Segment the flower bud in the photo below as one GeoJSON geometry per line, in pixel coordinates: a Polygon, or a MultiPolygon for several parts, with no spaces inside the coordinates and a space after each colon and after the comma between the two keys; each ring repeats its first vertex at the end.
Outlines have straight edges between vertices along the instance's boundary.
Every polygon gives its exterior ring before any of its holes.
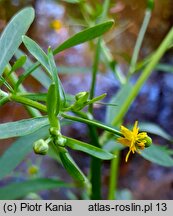
{"type": "Polygon", "coordinates": [[[48,151],[49,147],[47,142],[42,139],[37,140],[35,143],[34,141],[33,148],[33,149],[36,154],[45,155],[48,151]]]}
{"type": "Polygon", "coordinates": [[[85,102],[87,101],[89,94],[88,92],[79,92],[79,93],[75,95],[75,97],[76,101],[85,102]]]}
{"type": "Polygon", "coordinates": [[[57,136],[61,135],[59,130],[58,129],[54,127],[50,127],[49,131],[51,135],[56,136],[57,136]]]}
{"type": "Polygon", "coordinates": [[[147,7],[149,10],[153,10],[154,8],[154,0],[147,0],[147,7]]]}
{"type": "Polygon", "coordinates": [[[150,147],[152,143],[152,139],[147,135],[147,137],[145,139],[146,143],[145,141],[145,148],[149,147],[149,145],[150,147]]]}
{"type": "Polygon", "coordinates": [[[55,144],[59,146],[63,146],[64,147],[66,142],[66,138],[65,138],[61,136],[57,137],[57,139],[55,140],[55,144]]]}

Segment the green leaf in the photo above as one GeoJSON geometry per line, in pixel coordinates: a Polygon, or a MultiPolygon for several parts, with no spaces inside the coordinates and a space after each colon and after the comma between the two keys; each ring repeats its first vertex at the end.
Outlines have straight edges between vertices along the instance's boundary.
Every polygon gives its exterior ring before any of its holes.
{"type": "Polygon", "coordinates": [[[87,182],[87,179],[83,173],[77,165],[70,155],[67,150],[62,147],[63,148],[58,148],[60,149],[59,154],[61,161],[64,167],[71,176],[78,181],[85,182],[87,182]]]}
{"type": "MultiPolygon", "coordinates": [[[[45,73],[41,68],[38,68],[38,61],[37,63],[33,63],[29,58],[29,56],[26,61],[25,65],[23,65],[23,67],[25,70],[24,74],[21,76],[25,76],[24,77],[22,81],[25,79],[31,74],[31,76],[35,78],[39,83],[47,89],[48,89],[51,83],[51,81],[50,77],[46,74],[45,73]],[[36,68],[33,72],[31,69],[35,67],[36,68]]],[[[19,57],[26,54],[22,52],[22,51],[18,49],[15,53],[15,55],[17,58],[21,58],[19,57]]]]}
{"type": "Polygon", "coordinates": [[[121,109],[121,108],[125,101],[127,97],[130,93],[133,87],[132,86],[130,83],[126,83],[128,84],[123,85],[120,89],[115,96],[113,96],[109,102],[112,104],[117,104],[117,106],[115,107],[111,107],[110,105],[107,109],[106,114],[106,122],[107,124],[111,124],[113,120],[117,116],[121,109]]]}
{"type": "Polygon", "coordinates": [[[45,102],[47,101],[47,93],[31,93],[25,92],[27,93],[18,93],[19,96],[25,96],[23,97],[27,98],[31,100],[45,102]]]}
{"type": "Polygon", "coordinates": [[[169,149],[165,148],[165,147],[152,144],[149,148],[147,148],[142,151],[141,152],[141,157],[142,155],[145,159],[162,166],[169,167],[173,166],[173,160],[171,156],[170,157],[169,149]]]}
{"type": "Polygon", "coordinates": [[[54,82],[56,86],[57,96],[57,107],[56,114],[57,116],[59,112],[62,107],[64,107],[65,101],[66,101],[65,97],[65,93],[62,85],[57,73],[57,69],[54,59],[53,53],[50,47],[48,50],[48,59],[50,71],[51,76],[52,74],[52,79],[54,82]]]}
{"type": "Polygon", "coordinates": [[[46,54],[42,49],[35,41],[30,38],[26,36],[23,36],[22,39],[24,44],[28,50],[41,64],[49,73],[49,66],[48,59],[46,54]]]}
{"type": "Polygon", "coordinates": [[[34,133],[20,138],[11,145],[0,158],[0,165],[1,169],[0,174],[0,179],[4,178],[5,177],[10,174],[31,151],[33,151],[33,149],[32,147],[34,142],[39,139],[48,136],[48,127],[45,127],[34,133]]]}
{"type": "Polygon", "coordinates": [[[86,153],[90,155],[98,158],[104,160],[110,160],[114,158],[114,155],[102,149],[86,143],[81,141],[77,140],[67,137],[65,137],[67,141],[65,145],[71,148],[71,149],[81,151],[86,153]]]}
{"type": "Polygon", "coordinates": [[[33,21],[34,17],[34,12],[33,8],[29,7],[22,10],[13,17],[6,27],[1,35],[0,42],[0,50],[1,54],[0,63],[0,74],[1,76],[3,72],[5,67],[8,63],[14,54],[17,49],[20,45],[22,41],[22,35],[24,35],[27,31],[29,27],[33,21]]]}
{"type": "Polygon", "coordinates": [[[47,110],[50,123],[52,127],[57,127],[57,119],[56,114],[58,101],[57,98],[58,100],[57,95],[57,89],[55,83],[52,83],[49,88],[47,96],[47,110]]]}
{"type": "Polygon", "coordinates": [[[166,132],[158,125],[153,123],[142,122],[140,123],[139,124],[140,131],[144,131],[150,133],[160,136],[163,138],[169,140],[167,141],[172,141],[173,139],[170,135],[166,132]]]}
{"type": "Polygon", "coordinates": [[[63,182],[59,180],[42,178],[37,178],[39,179],[33,179],[22,182],[13,183],[1,188],[0,191],[0,200],[9,200],[22,198],[27,195],[31,192],[35,192],[47,190],[63,187],[70,187],[70,185],[63,182]]]}
{"type": "Polygon", "coordinates": [[[17,60],[12,67],[12,69],[10,70],[15,71],[20,68],[25,64],[27,58],[25,54],[24,56],[22,56],[18,59],[17,60]]]}
{"type": "Polygon", "coordinates": [[[14,122],[12,122],[0,124],[0,139],[4,139],[12,137],[24,136],[32,133],[45,126],[49,124],[47,117],[36,117],[38,118],[27,119],[14,122]]]}
{"type": "Polygon", "coordinates": [[[107,94],[105,93],[103,94],[98,96],[90,100],[87,104],[91,104],[101,100],[105,98],[107,94]]]}
{"type": "Polygon", "coordinates": [[[102,35],[111,28],[114,23],[114,21],[110,20],[112,21],[107,21],[103,23],[102,23],[90,28],[88,28],[76,34],[64,42],[54,50],[54,54],[56,54],[64,50],[72,47],[78,45],[87,41],[89,41],[102,35]]]}

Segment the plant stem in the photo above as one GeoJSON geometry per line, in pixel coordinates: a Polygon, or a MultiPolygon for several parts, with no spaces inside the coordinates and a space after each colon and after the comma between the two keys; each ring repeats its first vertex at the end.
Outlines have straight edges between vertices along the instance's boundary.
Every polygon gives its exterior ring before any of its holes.
{"type": "Polygon", "coordinates": [[[140,30],[138,36],[135,46],[132,57],[129,69],[129,74],[128,74],[129,76],[133,74],[135,70],[136,66],[136,63],[138,58],[139,52],[141,48],[144,37],[145,34],[149,23],[151,17],[151,13],[152,11],[148,9],[147,9],[145,13],[145,16],[140,30]]]}
{"type": "Polygon", "coordinates": [[[27,98],[20,96],[11,94],[10,96],[9,94],[9,99],[13,101],[15,101],[28,106],[31,107],[35,108],[42,111],[47,112],[47,110],[46,106],[42,104],[27,98]]]}
{"type": "MultiPolygon", "coordinates": [[[[90,179],[92,187],[91,186],[91,191],[90,198],[93,200],[100,200],[101,198],[101,167],[102,161],[100,159],[93,157],[91,157],[90,169],[91,179],[90,179]]],[[[89,132],[91,139],[92,144],[97,147],[101,147],[100,146],[98,139],[98,134],[95,126],[91,125],[88,125],[89,132]]]]}
{"type": "MultiPolygon", "coordinates": [[[[91,190],[91,199],[101,199],[101,162],[99,159],[92,157],[91,158],[91,167],[90,165],[91,183],[92,187],[91,190]]],[[[92,69],[92,79],[90,91],[90,99],[94,99],[93,98],[95,94],[96,78],[98,70],[100,56],[101,46],[101,38],[100,36],[97,42],[96,50],[94,58],[94,61],[92,69]]],[[[88,127],[89,129],[90,136],[91,140],[91,143],[95,146],[100,147],[100,146],[98,138],[98,134],[95,126],[92,125],[88,127]]],[[[106,18],[110,3],[110,0],[105,0],[104,2],[102,16],[101,14],[100,21],[101,21],[105,19],[106,18]]],[[[90,104],[88,110],[91,113],[89,114],[93,114],[93,104],[90,104]]]]}
{"type": "MultiPolygon", "coordinates": [[[[93,67],[91,68],[93,68],[92,71],[92,81],[90,91],[90,100],[93,99],[95,93],[96,77],[98,69],[99,59],[100,54],[101,42],[101,38],[99,38],[97,43],[95,56],[94,59],[93,67]]],[[[89,112],[92,113],[93,111],[93,104],[90,104],[89,107],[89,112]]]]}
{"type": "MultiPolygon", "coordinates": [[[[4,72],[7,77],[8,75],[8,78],[12,85],[15,86],[18,81],[18,79],[14,71],[9,77],[8,74],[9,70],[10,72],[10,66],[7,66],[4,72]]],[[[36,109],[34,109],[31,107],[26,106],[26,108],[31,115],[31,116],[36,117],[37,117],[41,116],[40,112],[36,109]]],[[[19,92],[26,92],[25,87],[24,89],[23,85],[20,85],[18,89],[19,92]]]]}
{"type": "Polygon", "coordinates": [[[119,137],[122,136],[123,136],[122,133],[115,129],[106,125],[100,123],[100,122],[87,119],[74,116],[68,115],[64,113],[61,113],[61,116],[65,118],[70,120],[84,123],[88,125],[94,126],[105,130],[119,137]]]}
{"type": "Polygon", "coordinates": [[[117,149],[114,153],[115,156],[116,154],[116,158],[115,158],[111,161],[110,176],[109,185],[108,200],[112,200],[116,199],[117,184],[118,174],[119,163],[120,157],[120,151],[118,150],[117,149]]]}
{"type": "Polygon", "coordinates": [[[140,76],[133,88],[126,100],[117,116],[116,117],[113,121],[112,125],[117,125],[126,113],[131,104],[135,98],[138,94],[142,86],[151,74],[153,70],[161,58],[166,51],[170,44],[173,40],[173,28],[171,28],[171,29],[159,47],[156,51],[151,60],[146,67],[140,76]]]}

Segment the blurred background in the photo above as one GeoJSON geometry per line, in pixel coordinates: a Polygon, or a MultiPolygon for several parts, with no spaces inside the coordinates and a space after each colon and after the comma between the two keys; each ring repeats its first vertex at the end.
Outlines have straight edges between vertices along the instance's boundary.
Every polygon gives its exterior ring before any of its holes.
{"type": "MultiPolygon", "coordinates": [[[[45,51],[49,45],[53,48],[75,33],[87,27],[82,8],[77,4],[71,4],[67,1],[43,0],[0,0],[0,33],[2,31],[12,16],[18,11],[26,6],[31,5],[35,8],[36,14],[36,18],[27,34],[38,43],[45,51]]],[[[123,162],[127,151],[123,150],[119,171],[119,180],[118,184],[119,192],[118,199],[173,199],[173,168],[166,168],[147,161],[136,154],[130,158],[129,163],[123,162]]],[[[143,87],[124,120],[125,124],[133,123],[137,119],[140,121],[146,121],[156,123],[173,136],[172,127],[173,129],[173,77],[171,73],[166,73],[160,69],[156,69],[143,87]]],[[[115,19],[115,25],[109,32],[104,35],[105,41],[115,61],[119,70],[126,74],[138,33],[143,20],[146,4],[146,0],[120,0],[114,1],[112,0],[109,11],[108,18],[115,19]]],[[[60,53],[55,57],[58,66],[62,66],[62,72],[60,77],[67,93],[75,94],[81,91],[88,91],[90,87],[92,62],[94,53],[94,45],[85,43],[60,53]]],[[[141,59],[145,58],[154,50],[158,47],[164,37],[172,26],[173,22],[173,1],[169,0],[155,0],[155,6],[139,57],[141,59]]],[[[16,170],[8,177],[4,180],[0,182],[0,185],[4,185],[8,182],[14,181],[16,182],[27,178],[31,175],[30,168],[36,165],[39,169],[37,174],[43,176],[58,176],[62,179],[71,180],[61,166],[47,156],[43,158],[34,154],[30,154],[16,170]]],[[[106,102],[118,91],[119,85],[111,71],[109,71],[105,64],[101,61],[99,67],[99,73],[97,77],[96,94],[108,93],[106,102]]],[[[0,108],[0,123],[13,121],[30,117],[23,107],[15,103],[9,103],[0,108]]],[[[76,190],[61,189],[42,192],[38,195],[44,199],[81,199],[85,197],[85,194],[81,195],[80,189],[76,190]]],[[[63,128],[63,133],[72,137],[83,140],[88,141],[87,130],[85,126],[77,123],[63,128]]],[[[77,153],[72,153],[75,159],[85,173],[87,173],[89,166],[89,160],[85,154],[77,153]]],[[[102,179],[103,189],[103,196],[106,200],[109,176],[109,163],[105,162],[103,168],[103,175],[102,179]]],[[[33,79],[29,77],[25,83],[25,87],[30,91],[45,91],[42,86],[33,79]]],[[[86,1],[95,11],[95,16],[100,13],[103,1],[99,0],[93,1],[90,0],[86,1]]],[[[104,121],[106,106],[95,106],[95,117],[99,120],[104,121]]],[[[0,140],[0,156],[9,147],[13,140],[0,140]]],[[[163,58],[162,62],[171,66],[173,62],[173,53],[170,49],[163,58]]],[[[154,143],[167,144],[165,140],[157,137],[153,137],[154,143]]],[[[94,19],[94,13],[91,20],[94,19]]]]}

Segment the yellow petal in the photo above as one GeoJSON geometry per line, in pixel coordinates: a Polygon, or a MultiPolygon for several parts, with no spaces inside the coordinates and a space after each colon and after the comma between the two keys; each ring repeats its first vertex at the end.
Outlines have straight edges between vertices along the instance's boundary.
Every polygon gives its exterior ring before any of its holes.
{"type": "Polygon", "coordinates": [[[128,160],[129,156],[131,152],[131,150],[130,148],[126,156],[125,161],[126,163],[128,160]]]}
{"type": "Polygon", "coordinates": [[[121,126],[121,132],[124,136],[126,139],[131,140],[131,139],[133,135],[131,131],[125,127],[123,126],[121,126]]]}
{"type": "Polygon", "coordinates": [[[137,127],[138,125],[138,121],[135,121],[135,123],[133,128],[133,132],[136,136],[138,134],[139,128],[137,127]]]}

